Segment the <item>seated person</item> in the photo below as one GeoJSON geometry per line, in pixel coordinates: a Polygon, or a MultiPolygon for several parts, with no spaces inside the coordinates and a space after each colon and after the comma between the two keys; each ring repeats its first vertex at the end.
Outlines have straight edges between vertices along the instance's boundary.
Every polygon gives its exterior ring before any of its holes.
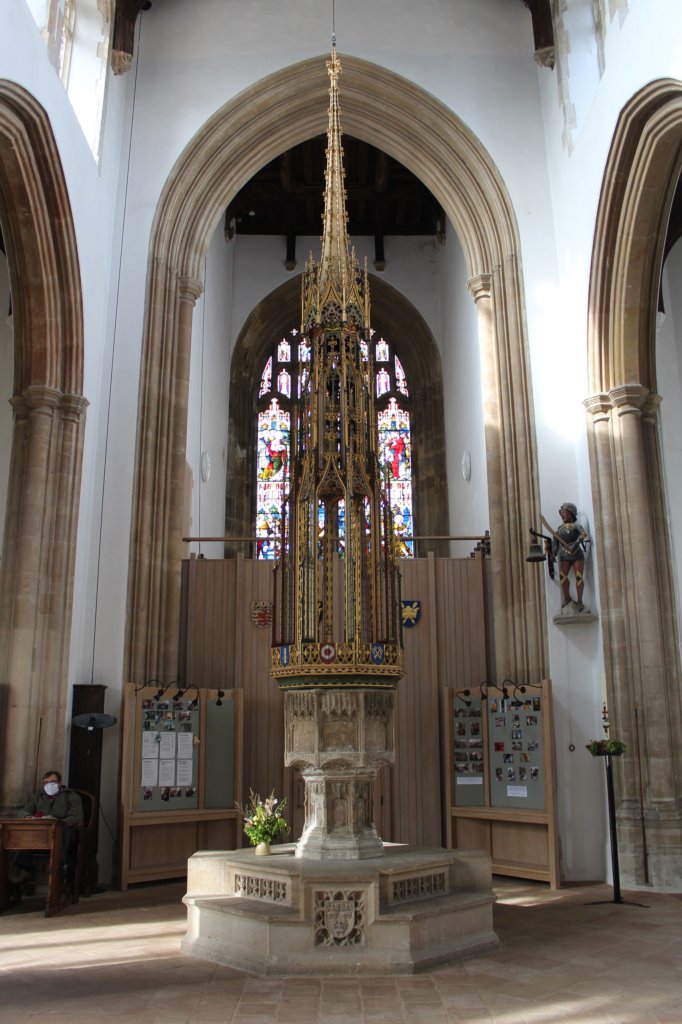
{"type": "MultiPolygon", "coordinates": [[[[63,821],[62,838],[62,864],[68,880],[73,874],[78,837],[78,831],[83,825],[83,807],[79,795],[62,784],[61,774],[55,770],[49,770],[44,773],[42,789],[20,810],[19,817],[32,818],[54,818],[63,821]]],[[[33,853],[29,851],[22,851],[14,854],[9,875],[11,883],[20,884],[30,879],[33,865],[33,853]]]]}

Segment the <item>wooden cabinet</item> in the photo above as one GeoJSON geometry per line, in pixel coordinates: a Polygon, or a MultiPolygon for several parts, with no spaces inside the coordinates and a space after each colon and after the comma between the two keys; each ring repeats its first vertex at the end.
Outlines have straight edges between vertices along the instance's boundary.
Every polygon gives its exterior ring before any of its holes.
{"type": "Polygon", "coordinates": [[[549,679],[523,688],[509,687],[506,691],[488,684],[463,690],[447,689],[443,696],[442,710],[445,747],[443,791],[445,796],[448,846],[452,848],[483,849],[491,855],[494,874],[546,881],[555,889],[560,886],[560,871],[556,803],[551,688],[549,679]]]}
{"type": "Polygon", "coordinates": [[[242,735],[242,691],[192,687],[179,694],[177,684],[162,693],[154,686],[136,688],[131,685],[126,687],[121,805],[122,832],[120,878],[122,890],[131,883],[185,876],[188,858],[200,849],[235,849],[241,845],[241,819],[234,805],[241,795],[242,735]]]}

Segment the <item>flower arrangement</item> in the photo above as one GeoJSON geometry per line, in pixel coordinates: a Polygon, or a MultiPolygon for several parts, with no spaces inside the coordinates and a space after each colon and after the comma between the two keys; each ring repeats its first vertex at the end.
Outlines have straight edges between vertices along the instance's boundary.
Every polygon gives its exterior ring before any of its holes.
{"type": "Polygon", "coordinates": [[[274,790],[265,801],[261,800],[260,795],[255,793],[250,788],[249,795],[249,802],[245,807],[237,802],[236,807],[244,817],[243,826],[244,832],[253,846],[264,844],[270,845],[278,838],[288,833],[289,827],[283,815],[287,802],[286,798],[280,802],[274,795],[274,790]]]}
{"type": "Polygon", "coordinates": [[[619,756],[623,754],[627,751],[627,747],[624,741],[603,739],[604,740],[594,740],[585,746],[593,756],[604,756],[608,754],[615,756],[619,756]]]}

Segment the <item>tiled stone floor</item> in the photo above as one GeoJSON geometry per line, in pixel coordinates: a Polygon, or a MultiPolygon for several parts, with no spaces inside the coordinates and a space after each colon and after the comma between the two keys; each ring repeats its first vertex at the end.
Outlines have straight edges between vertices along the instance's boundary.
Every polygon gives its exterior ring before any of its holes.
{"type": "Polygon", "coordinates": [[[176,883],[139,887],[124,894],[109,891],[83,900],[57,917],[45,920],[36,902],[27,902],[0,917],[0,1024],[271,1024],[446,1024],[450,1022],[494,1022],[498,1024],[643,1024],[682,1024],[682,898],[654,893],[624,893],[625,898],[648,904],[646,909],[626,904],[587,905],[590,900],[611,899],[611,890],[604,886],[572,887],[553,894],[545,885],[496,879],[495,927],[502,942],[499,949],[421,975],[355,979],[258,979],[181,954],[178,945],[185,928],[184,885],[176,883]]]}

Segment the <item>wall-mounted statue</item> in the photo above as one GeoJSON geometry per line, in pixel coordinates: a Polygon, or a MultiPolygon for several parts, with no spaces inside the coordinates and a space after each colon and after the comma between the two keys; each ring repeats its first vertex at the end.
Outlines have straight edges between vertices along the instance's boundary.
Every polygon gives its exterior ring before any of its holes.
{"type": "Polygon", "coordinates": [[[551,534],[551,539],[545,538],[546,551],[550,566],[557,560],[559,564],[559,578],[562,597],[562,614],[575,614],[590,613],[583,603],[585,557],[589,538],[585,529],[578,521],[577,506],[571,502],[564,502],[560,507],[559,512],[562,522],[556,529],[551,528],[543,516],[543,523],[551,534]],[[570,575],[572,569],[575,579],[576,599],[572,599],[570,589],[571,582],[570,575]]]}

